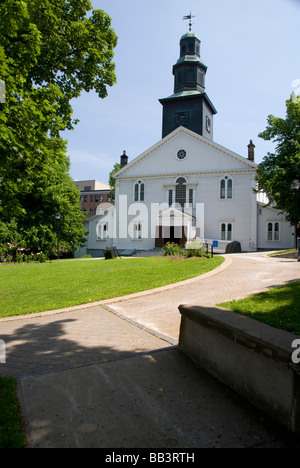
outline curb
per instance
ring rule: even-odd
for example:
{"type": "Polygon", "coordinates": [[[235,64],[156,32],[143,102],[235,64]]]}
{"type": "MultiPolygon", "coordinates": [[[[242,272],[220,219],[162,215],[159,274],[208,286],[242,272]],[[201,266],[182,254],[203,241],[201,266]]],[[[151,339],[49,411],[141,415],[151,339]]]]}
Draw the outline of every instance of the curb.
{"type": "Polygon", "coordinates": [[[127,300],[136,298],[155,294],[189,284],[218,274],[230,266],[232,262],[230,258],[224,256],[225,260],[220,266],[209,272],[193,278],[161,287],[156,288],[136,293],[123,296],[90,303],[73,306],[66,308],[28,314],[9,317],[4,317],[0,319],[0,323],[9,321],[18,320],[24,320],[32,318],[55,315],[86,309],[98,306],[107,305],[127,301],[127,300]]]}

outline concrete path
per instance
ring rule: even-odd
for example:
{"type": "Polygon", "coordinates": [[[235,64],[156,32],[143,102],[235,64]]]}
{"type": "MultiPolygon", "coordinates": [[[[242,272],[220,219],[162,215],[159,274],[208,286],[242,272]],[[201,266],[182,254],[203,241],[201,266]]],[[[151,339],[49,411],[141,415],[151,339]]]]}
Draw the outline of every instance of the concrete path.
{"type": "Polygon", "coordinates": [[[25,421],[29,447],[61,447],[150,448],[189,449],[206,447],[292,447],[299,444],[292,435],[195,365],[176,348],[180,325],[179,304],[187,303],[210,304],[241,297],[300,278],[300,264],[292,259],[277,259],[257,254],[226,255],[226,261],[218,270],[193,280],[154,291],[64,310],[0,320],[0,338],[6,342],[7,364],[0,364],[0,375],[14,375],[18,381],[18,392],[25,421]]]}
{"type": "Polygon", "coordinates": [[[162,288],[152,295],[137,295],[131,299],[118,300],[104,307],[144,327],[149,330],[153,330],[174,344],[178,342],[180,322],[180,315],[178,311],[178,304],[215,305],[221,302],[244,298],[250,295],[266,290],[271,287],[282,285],[300,278],[300,263],[291,258],[278,258],[270,257],[264,253],[248,253],[242,254],[226,255],[224,264],[214,271],[196,279],[181,283],[175,287],[162,288]]]}

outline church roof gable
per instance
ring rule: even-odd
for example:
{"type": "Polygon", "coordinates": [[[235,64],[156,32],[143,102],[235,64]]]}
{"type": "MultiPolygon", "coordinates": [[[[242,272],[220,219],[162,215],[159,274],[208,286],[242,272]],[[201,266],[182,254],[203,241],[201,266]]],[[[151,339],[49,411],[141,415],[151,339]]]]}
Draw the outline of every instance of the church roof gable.
{"type": "Polygon", "coordinates": [[[118,179],[147,175],[151,176],[182,172],[182,173],[213,172],[221,172],[233,170],[255,170],[257,166],[255,163],[222,146],[183,127],[179,127],[171,133],[123,167],[114,175],[118,179]],[[176,151],[182,149],[187,149],[188,156],[185,161],[179,161],[176,157],[176,151]]]}

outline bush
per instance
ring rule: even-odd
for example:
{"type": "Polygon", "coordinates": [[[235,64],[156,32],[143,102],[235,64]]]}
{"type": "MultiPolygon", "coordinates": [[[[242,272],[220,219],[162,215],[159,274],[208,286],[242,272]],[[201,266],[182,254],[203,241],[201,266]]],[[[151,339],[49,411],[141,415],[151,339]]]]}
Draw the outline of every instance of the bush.
{"type": "Polygon", "coordinates": [[[48,255],[42,252],[34,253],[32,252],[27,254],[19,251],[16,251],[15,255],[10,254],[12,253],[7,253],[6,258],[3,254],[3,258],[0,251],[0,261],[2,261],[8,264],[13,263],[11,262],[18,263],[30,263],[34,262],[45,263],[48,259],[48,255]]]}
{"type": "Polygon", "coordinates": [[[202,244],[200,240],[196,239],[197,240],[187,242],[185,248],[186,246],[186,254],[187,258],[194,257],[209,257],[206,247],[202,244]]]}
{"type": "Polygon", "coordinates": [[[16,263],[22,263],[23,261],[23,255],[19,252],[17,252],[15,259],[16,263]]]}
{"type": "Polygon", "coordinates": [[[184,254],[184,250],[179,245],[174,243],[175,242],[168,242],[163,246],[162,250],[164,255],[166,256],[170,255],[171,256],[180,256],[184,254]]]}
{"type": "Polygon", "coordinates": [[[47,255],[45,253],[41,252],[40,252],[36,254],[36,260],[40,263],[45,263],[48,259],[47,255]]]}

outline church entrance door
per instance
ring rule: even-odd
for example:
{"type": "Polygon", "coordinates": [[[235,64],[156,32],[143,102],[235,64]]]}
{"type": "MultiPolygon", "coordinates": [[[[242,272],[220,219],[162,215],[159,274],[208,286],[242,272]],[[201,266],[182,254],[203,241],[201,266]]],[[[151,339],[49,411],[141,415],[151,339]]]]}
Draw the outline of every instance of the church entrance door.
{"type": "Polygon", "coordinates": [[[174,243],[180,245],[185,245],[186,241],[187,241],[185,233],[185,229],[184,226],[180,227],[176,226],[164,227],[166,226],[159,226],[158,229],[158,235],[155,240],[155,247],[162,247],[168,242],[174,243]]]}

